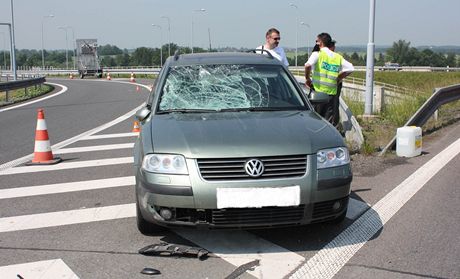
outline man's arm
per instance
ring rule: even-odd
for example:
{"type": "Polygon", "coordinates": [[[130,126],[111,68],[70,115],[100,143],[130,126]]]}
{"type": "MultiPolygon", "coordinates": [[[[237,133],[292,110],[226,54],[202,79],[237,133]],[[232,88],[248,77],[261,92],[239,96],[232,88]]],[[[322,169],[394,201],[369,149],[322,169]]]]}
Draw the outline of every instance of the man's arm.
{"type": "Polygon", "coordinates": [[[305,73],[306,85],[311,88],[312,86],[312,81],[310,77],[311,73],[312,66],[309,64],[305,64],[305,73]]]}
{"type": "Polygon", "coordinates": [[[342,61],[342,67],[341,71],[338,76],[338,82],[339,82],[349,75],[354,71],[354,66],[348,61],[344,59],[342,61]]]}

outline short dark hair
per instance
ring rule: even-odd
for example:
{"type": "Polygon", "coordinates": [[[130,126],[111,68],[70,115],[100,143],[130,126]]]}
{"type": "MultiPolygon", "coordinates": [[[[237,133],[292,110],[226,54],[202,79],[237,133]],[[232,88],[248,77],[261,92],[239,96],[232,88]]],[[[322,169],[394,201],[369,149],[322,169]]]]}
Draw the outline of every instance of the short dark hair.
{"type": "Polygon", "coordinates": [[[335,40],[331,40],[330,45],[327,47],[335,47],[336,41],[335,40]]]}
{"type": "Polygon", "coordinates": [[[280,34],[279,30],[278,30],[275,28],[270,28],[266,33],[266,37],[267,37],[273,33],[275,33],[280,34]]]}
{"type": "Polygon", "coordinates": [[[318,34],[317,37],[322,42],[324,46],[329,47],[331,43],[332,39],[330,35],[327,33],[323,33],[325,32],[318,34]]]}

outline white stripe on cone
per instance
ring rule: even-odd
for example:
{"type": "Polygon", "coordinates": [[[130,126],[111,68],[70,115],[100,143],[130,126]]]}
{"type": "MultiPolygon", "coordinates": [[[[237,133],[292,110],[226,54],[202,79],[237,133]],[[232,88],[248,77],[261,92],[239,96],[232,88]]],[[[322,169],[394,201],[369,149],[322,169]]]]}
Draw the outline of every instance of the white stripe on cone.
{"type": "Polygon", "coordinates": [[[36,130],[47,130],[47,128],[46,121],[43,119],[37,119],[37,125],[36,130]]]}
{"type": "Polygon", "coordinates": [[[51,152],[50,140],[42,141],[36,140],[35,142],[34,151],[37,152],[51,152]]]}

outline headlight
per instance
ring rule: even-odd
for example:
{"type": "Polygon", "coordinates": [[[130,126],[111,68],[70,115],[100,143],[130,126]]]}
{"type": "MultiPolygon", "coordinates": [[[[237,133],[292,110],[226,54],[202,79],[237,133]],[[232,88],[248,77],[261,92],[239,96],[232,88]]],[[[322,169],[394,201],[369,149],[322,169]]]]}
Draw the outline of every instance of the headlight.
{"type": "Polygon", "coordinates": [[[349,153],[347,148],[345,147],[339,147],[337,148],[325,149],[317,151],[317,169],[321,169],[340,166],[342,165],[349,164],[350,162],[349,153]]]}
{"type": "Polygon", "coordinates": [[[184,156],[180,155],[168,154],[147,154],[143,160],[142,167],[145,171],[158,173],[177,174],[188,174],[186,163],[184,156]]]}

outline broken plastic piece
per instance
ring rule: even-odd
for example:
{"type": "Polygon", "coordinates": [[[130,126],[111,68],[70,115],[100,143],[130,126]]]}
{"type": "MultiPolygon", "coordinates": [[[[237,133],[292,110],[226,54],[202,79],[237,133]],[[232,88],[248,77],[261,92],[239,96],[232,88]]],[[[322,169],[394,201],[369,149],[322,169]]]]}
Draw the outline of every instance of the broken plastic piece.
{"type": "Polygon", "coordinates": [[[200,247],[194,247],[182,245],[163,243],[158,244],[152,244],[140,249],[138,253],[145,255],[171,256],[195,256],[199,259],[203,259],[209,255],[209,251],[200,247]]]}
{"type": "Polygon", "coordinates": [[[159,270],[151,268],[144,268],[140,273],[147,275],[158,275],[162,273],[159,270]]]}

